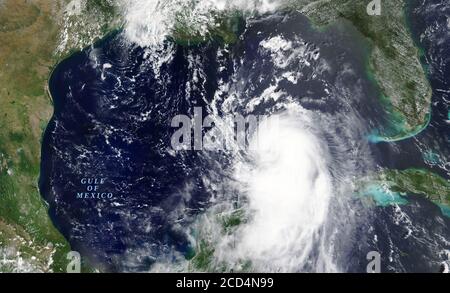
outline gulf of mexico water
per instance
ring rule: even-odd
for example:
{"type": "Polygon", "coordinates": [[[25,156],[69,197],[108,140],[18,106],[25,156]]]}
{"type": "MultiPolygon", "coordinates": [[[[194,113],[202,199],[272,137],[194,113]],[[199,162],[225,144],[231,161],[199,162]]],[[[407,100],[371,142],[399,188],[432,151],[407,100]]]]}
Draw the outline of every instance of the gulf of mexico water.
{"type": "MultiPolygon", "coordinates": [[[[122,32],[112,34],[94,46],[75,54],[58,65],[50,79],[50,88],[54,101],[55,113],[43,140],[41,192],[50,205],[52,220],[75,249],[81,252],[93,265],[108,271],[149,271],[161,264],[168,270],[183,270],[204,239],[212,246],[219,261],[210,265],[209,270],[217,270],[220,263],[233,270],[249,257],[255,271],[365,271],[367,253],[372,250],[380,251],[385,258],[384,271],[436,270],[441,260],[436,247],[442,246],[434,234],[447,239],[446,222],[433,226],[425,221],[431,217],[441,218],[440,209],[419,197],[412,198],[409,206],[390,205],[386,207],[369,206],[353,196],[351,179],[363,177],[380,166],[398,168],[421,165],[420,157],[409,161],[400,157],[412,147],[410,142],[370,145],[366,138],[371,129],[380,126],[386,118],[379,104],[377,89],[365,75],[367,47],[354,28],[343,22],[320,33],[312,29],[304,17],[296,13],[281,13],[249,20],[237,44],[225,45],[216,40],[187,48],[168,41],[157,47],[143,47],[130,43],[122,32]],[[309,133],[322,142],[316,149],[324,147],[323,155],[312,154],[306,159],[319,162],[329,168],[328,181],[334,191],[329,196],[313,200],[312,205],[299,204],[299,216],[313,207],[322,209],[318,218],[275,222],[274,230],[293,226],[289,236],[267,238],[267,250],[282,251],[281,243],[296,248],[274,262],[270,254],[247,254],[254,240],[251,232],[262,222],[254,220],[255,214],[266,212],[265,207],[242,180],[242,170],[254,170],[247,153],[233,152],[174,152],[170,149],[171,119],[178,114],[192,115],[194,107],[201,107],[204,112],[221,117],[229,113],[251,114],[273,116],[293,108],[304,120],[292,133],[309,133]],[[245,223],[230,237],[220,233],[221,227],[206,237],[198,226],[213,225],[218,208],[222,213],[244,209],[245,223]],[[420,225],[426,226],[426,235],[415,235],[420,225]],[[435,246],[417,245],[424,239],[435,246]],[[405,250],[412,251],[407,258],[401,254],[405,250]]],[[[275,194],[282,200],[291,200],[291,189],[275,194]]],[[[284,211],[274,202],[272,216],[281,216],[284,211]]],[[[274,184],[282,185],[291,179],[273,176],[274,184]]],[[[296,165],[298,172],[308,171],[306,166],[296,165]]],[[[305,162],[293,153],[292,161],[305,162]]],[[[306,193],[316,192],[315,186],[306,193]]]]}

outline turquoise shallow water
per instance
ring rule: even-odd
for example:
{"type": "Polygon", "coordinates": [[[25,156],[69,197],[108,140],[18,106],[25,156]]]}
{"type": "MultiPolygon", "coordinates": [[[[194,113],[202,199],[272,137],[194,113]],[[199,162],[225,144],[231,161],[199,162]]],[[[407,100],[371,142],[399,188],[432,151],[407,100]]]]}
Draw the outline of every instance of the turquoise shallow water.
{"type": "Polygon", "coordinates": [[[433,151],[430,150],[423,153],[423,158],[428,164],[432,165],[436,165],[441,163],[440,155],[437,153],[433,151]]]}
{"type": "MultiPolygon", "coordinates": [[[[391,116],[389,124],[384,127],[384,129],[375,129],[369,134],[367,138],[370,143],[393,142],[397,142],[409,139],[417,136],[426,130],[432,121],[432,116],[433,110],[431,102],[429,108],[429,113],[426,118],[426,122],[422,125],[419,125],[414,129],[409,130],[405,129],[405,122],[403,117],[393,112],[388,116],[391,116]]],[[[405,8],[406,21],[412,37],[419,52],[419,56],[422,62],[422,66],[428,79],[430,78],[429,64],[423,61],[426,54],[426,49],[420,40],[419,34],[415,30],[416,23],[414,17],[414,9],[417,5],[416,1],[407,1],[405,8]]],[[[449,116],[450,118],[450,111],[449,116]]]]}
{"type": "MultiPolygon", "coordinates": [[[[192,215],[204,209],[210,195],[209,190],[202,179],[206,169],[214,173],[215,177],[222,178],[223,172],[200,157],[188,155],[181,157],[166,156],[161,145],[169,145],[170,135],[168,117],[181,113],[187,113],[188,103],[184,103],[185,86],[192,73],[188,70],[186,52],[180,48],[173,63],[163,71],[174,80],[167,89],[154,80],[152,68],[141,68],[143,50],[120,51],[119,41],[110,39],[96,49],[103,63],[109,63],[115,65],[103,75],[104,68],[93,69],[88,54],[75,56],[56,71],[57,90],[61,98],[55,106],[57,114],[64,110],[64,115],[57,116],[59,124],[55,124],[46,133],[55,136],[44,151],[47,160],[43,160],[44,171],[47,166],[51,172],[44,173],[43,190],[53,204],[54,216],[64,234],[69,236],[73,248],[86,251],[90,258],[103,264],[111,271],[147,271],[155,260],[161,256],[165,257],[168,248],[191,259],[194,250],[179,227],[190,223],[174,221],[174,203],[185,201],[179,197],[180,190],[185,190],[186,182],[195,187],[188,191],[192,196],[183,204],[192,215]],[[79,183],[85,177],[104,177],[109,180],[101,188],[118,196],[115,202],[103,202],[75,200],[73,194],[86,188],[79,183]],[[47,181],[53,183],[64,197],[55,205],[53,189],[47,189],[47,181]],[[153,111],[148,121],[140,121],[141,114],[153,111]],[[114,133],[105,137],[103,129],[110,130],[110,125],[114,126],[114,133]],[[124,88],[117,86],[117,77],[121,78],[124,88]],[[107,99],[115,94],[123,99],[107,99]],[[98,207],[102,208],[101,216],[97,215],[98,207]],[[55,149],[65,151],[52,153],[55,149]],[[115,152],[120,149],[120,158],[115,152]],[[150,232],[147,223],[152,223],[150,232]],[[123,141],[124,136],[132,140],[123,141]],[[137,82],[131,82],[138,75],[137,82]],[[137,255],[133,251],[143,251],[137,255]]],[[[444,230],[439,223],[429,221],[439,212],[435,205],[410,209],[406,198],[379,185],[374,184],[366,188],[365,194],[385,208],[376,208],[373,216],[362,213],[361,225],[353,238],[341,232],[343,240],[359,239],[351,253],[353,260],[349,259],[345,253],[340,256],[348,271],[365,271],[365,263],[360,268],[361,260],[365,260],[367,251],[378,250],[383,256],[391,253],[393,247],[400,252],[384,271],[436,271],[433,261],[437,258],[422,241],[403,241],[409,226],[397,224],[393,204],[406,205],[401,208],[407,211],[413,222],[429,234],[431,239],[444,230]],[[372,246],[372,240],[375,236],[379,239],[376,247],[372,246]],[[365,228],[373,226],[373,231],[365,228]]],[[[208,84],[219,77],[214,74],[217,48],[203,49],[199,47],[192,55],[206,57],[208,86],[203,94],[203,88],[193,96],[200,105],[204,102],[201,98],[217,85],[208,84]]],[[[265,68],[259,67],[265,64],[255,50],[246,50],[251,53],[247,60],[257,59],[255,68],[249,65],[245,71],[252,71],[255,80],[251,84],[262,85],[258,76],[271,76],[265,68]]],[[[385,162],[388,167],[402,169],[402,165],[394,164],[400,152],[392,151],[399,144],[381,143],[374,147],[389,145],[390,150],[381,149],[380,161],[385,162]]],[[[305,89],[319,91],[323,88],[312,82],[307,88],[303,82],[302,87],[289,89],[296,92],[298,96],[309,94],[305,89]]],[[[407,156],[403,161],[410,167],[417,167],[414,162],[423,158],[420,154],[401,151],[407,156]]],[[[264,37],[255,32],[242,39],[249,48],[253,48],[257,40],[264,37]]],[[[335,42],[329,42],[334,45],[329,51],[335,56],[335,42]]],[[[412,140],[403,141],[409,148],[412,140]]],[[[272,28],[271,22],[267,27],[272,28]]]]}
{"type": "Polygon", "coordinates": [[[409,202],[403,197],[402,197],[400,193],[393,192],[376,183],[373,183],[365,187],[361,194],[365,196],[369,196],[373,198],[377,205],[382,206],[387,206],[395,204],[403,205],[409,202]]]}
{"type": "Polygon", "coordinates": [[[400,133],[406,133],[402,136],[394,138],[386,137],[382,135],[380,135],[380,131],[376,130],[369,134],[367,138],[370,143],[391,142],[397,142],[409,139],[415,137],[425,131],[430,124],[432,120],[431,119],[431,115],[428,115],[427,120],[427,121],[424,125],[420,126],[418,126],[415,130],[411,131],[408,133],[401,124],[397,125],[393,123],[395,127],[394,128],[393,126],[394,130],[389,131],[394,133],[393,137],[394,137],[400,133]]]}
{"type": "MultiPolygon", "coordinates": [[[[240,43],[227,52],[218,50],[219,43],[211,43],[191,48],[176,47],[174,51],[167,49],[174,56],[155,74],[152,64],[146,61],[146,50],[123,45],[123,34],[112,35],[96,45],[72,56],[59,64],[53,73],[49,86],[55,102],[55,115],[46,132],[42,146],[41,191],[51,206],[51,214],[56,226],[68,238],[73,249],[84,253],[91,263],[101,263],[107,271],[148,271],[155,262],[173,253],[188,258],[196,248],[189,231],[194,226],[193,222],[209,208],[218,192],[216,187],[229,180],[228,170],[233,168],[234,159],[221,154],[198,152],[186,152],[173,155],[167,152],[174,130],[170,127],[172,117],[182,114],[191,115],[193,106],[202,107],[204,113],[209,113],[209,104],[215,102],[220,80],[230,80],[232,86],[239,81],[239,92],[246,93],[239,102],[243,104],[251,102],[246,98],[260,96],[272,83],[272,78],[282,76],[269,53],[257,49],[263,41],[273,37],[274,31],[283,33],[283,37],[295,43],[299,33],[311,45],[311,53],[318,49],[332,70],[323,72],[323,77],[313,78],[320,63],[303,69],[305,78],[301,83],[280,82],[280,91],[296,99],[311,111],[343,115],[349,101],[331,97],[324,103],[300,98],[312,96],[314,100],[322,100],[327,85],[336,83],[335,89],[352,88],[364,71],[364,52],[353,40],[353,34],[343,34],[345,28],[334,28],[324,35],[308,29],[308,20],[299,14],[294,16],[264,19],[248,28],[240,43]],[[89,187],[82,183],[85,178],[104,180],[103,184],[96,186],[99,192],[114,195],[108,199],[84,196],[89,187]],[[343,73],[350,63],[353,75],[343,73]],[[199,61],[195,68],[191,67],[191,58],[199,61]],[[92,66],[92,55],[100,66],[92,66]],[[203,72],[200,78],[194,78],[198,72],[203,72]],[[234,64],[243,64],[237,69],[234,64]]],[[[335,123],[336,130],[330,129],[328,146],[340,145],[333,153],[338,157],[347,157],[342,150],[349,150],[355,139],[363,136],[363,131],[351,137],[333,139],[344,133],[346,124],[335,123]]],[[[360,102],[361,116],[373,117],[376,99],[368,82],[362,81],[355,93],[368,101],[355,99],[355,104],[360,102]]],[[[228,186],[223,200],[235,205],[238,193],[228,186]]],[[[264,103],[253,114],[258,115],[272,112],[276,105],[264,103]]],[[[300,58],[287,69],[298,70],[304,61],[300,58]]],[[[365,258],[368,249],[361,250],[361,260],[365,258]]],[[[245,113],[241,106],[236,106],[236,113],[245,113]]],[[[218,109],[223,101],[217,99],[218,109]]],[[[358,263],[354,263],[354,269],[359,270],[358,263]]],[[[299,49],[304,47],[304,43],[298,43],[299,49]]],[[[366,166],[359,166],[362,174],[366,166]]],[[[340,160],[336,159],[336,166],[340,166],[340,160]]]]}
{"type": "Polygon", "coordinates": [[[442,212],[445,216],[450,217],[450,207],[445,206],[441,205],[439,205],[440,208],[442,212]]]}
{"type": "MultiPolygon", "coordinates": [[[[390,190],[376,183],[371,184],[366,186],[360,194],[364,196],[372,198],[378,206],[386,207],[393,205],[403,205],[408,204],[408,199],[407,201],[406,195],[403,195],[397,192],[390,191],[390,190]]],[[[442,212],[444,216],[450,217],[450,207],[443,205],[438,205],[442,212]]]]}
{"type": "MultiPolygon", "coordinates": [[[[433,91],[433,95],[427,122],[401,137],[392,138],[380,136],[381,130],[374,130],[367,138],[373,148],[379,150],[379,155],[384,158],[379,164],[384,168],[402,170],[413,168],[422,169],[439,175],[448,179],[449,172],[445,167],[447,163],[445,159],[449,157],[449,141],[445,138],[449,136],[450,125],[448,121],[449,117],[447,88],[449,88],[448,79],[449,73],[447,50],[448,32],[444,29],[436,29],[422,38],[428,27],[444,28],[437,23],[447,24],[447,18],[440,18],[442,8],[436,8],[438,13],[434,15],[428,15],[428,9],[417,9],[427,4],[418,1],[411,1],[406,9],[407,20],[411,33],[416,45],[419,49],[422,63],[433,91]]],[[[373,187],[371,191],[376,202],[383,206],[391,200],[396,201],[396,196],[384,194],[383,190],[373,187]]],[[[392,131],[404,131],[401,126],[395,119],[391,123],[392,131]]],[[[450,216],[450,208],[439,206],[445,216],[450,216]]],[[[432,6],[441,5],[437,0],[432,6]]]]}

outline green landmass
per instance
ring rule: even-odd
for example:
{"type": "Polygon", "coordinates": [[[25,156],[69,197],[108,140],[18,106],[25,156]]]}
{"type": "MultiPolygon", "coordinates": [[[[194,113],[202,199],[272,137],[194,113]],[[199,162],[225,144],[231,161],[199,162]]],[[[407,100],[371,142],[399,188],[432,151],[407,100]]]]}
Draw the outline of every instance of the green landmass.
{"type": "Polygon", "coordinates": [[[213,258],[215,249],[214,248],[211,244],[204,240],[201,240],[196,250],[196,254],[195,255],[190,262],[191,262],[192,269],[195,271],[204,271],[202,272],[210,271],[212,268],[213,258]]]}
{"type": "Polygon", "coordinates": [[[87,28],[77,27],[81,39],[67,31],[65,36],[60,34],[70,17],[66,17],[70,1],[30,0],[2,0],[0,4],[0,157],[0,272],[65,272],[67,265],[67,253],[71,250],[69,244],[53,225],[48,215],[48,206],[41,197],[38,188],[38,180],[40,169],[41,138],[44,130],[52,114],[52,102],[47,89],[48,80],[51,70],[59,60],[80,46],[86,46],[94,39],[98,39],[107,30],[106,19],[113,13],[106,0],[86,1],[81,14],[101,21],[95,27],[100,29],[84,34],[87,28]],[[63,49],[57,50],[62,38],[66,38],[63,49]],[[98,18],[92,17],[94,13],[98,18]]]}
{"type": "Polygon", "coordinates": [[[447,179],[429,170],[410,168],[412,169],[398,170],[386,169],[381,171],[377,174],[364,179],[358,183],[357,192],[359,195],[371,197],[379,206],[386,206],[394,204],[408,204],[408,197],[413,195],[418,196],[422,196],[440,207],[444,215],[450,217],[450,180],[447,179]]]}
{"type": "Polygon", "coordinates": [[[214,222],[210,228],[209,225],[203,226],[197,232],[198,243],[186,258],[189,262],[188,271],[195,272],[221,272],[226,273],[233,272],[251,272],[251,265],[250,261],[243,259],[236,265],[232,267],[225,262],[219,261],[215,252],[220,240],[235,233],[240,226],[246,223],[248,214],[241,208],[230,211],[217,212],[212,218],[214,222]]]}
{"type": "MultiPolygon", "coordinates": [[[[406,12],[408,1],[404,0],[396,0],[382,1],[382,12],[380,16],[368,16],[367,11],[368,0],[292,0],[287,2],[279,9],[288,11],[297,10],[308,17],[318,29],[334,24],[338,21],[344,19],[350,22],[368,42],[371,48],[370,56],[367,66],[368,77],[378,86],[380,93],[380,100],[390,119],[383,128],[377,130],[369,137],[373,141],[398,141],[415,135],[426,127],[430,118],[431,88],[420,60],[421,51],[416,47],[408,27],[406,12]]],[[[173,38],[179,43],[184,44],[197,43],[214,38],[222,39],[229,44],[238,40],[237,31],[232,29],[234,26],[224,25],[230,15],[235,18],[238,12],[230,10],[229,14],[223,13],[216,15],[211,15],[211,23],[209,31],[206,35],[189,29],[189,22],[183,21],[183,16],[173,33],[173,38]]]]}
{"type": "MultiPolygon", "coordinates": [[[[289,12],[295,9],[307,16],[316,29],[321,29],[343,20],[350,22],[368,42],[370,49],[370,53],[367,65],[367,76],[379,87],[380,101],[389,118],[389,122],[370,137],[373,142],[386,141],[397,141],[416,135],[428,125],[430,119],[431,89],[424,69],[420,61],[421,52],[416,46],[409,30],[406,18],[407,0],[382,1],[382,14],[378,16],[368,16],[366,8],[370,1],[366,0],[291,0],[282,8],[289,12]]],[[[410,170],[404,171],[391,170],[384,173],[386,181],[383,188],[373,183],[365,185],[363,192],[374,196],[378,203],[385,205],[395,203],[402,204],[408,202],[402,197],[402,193],[421,194],[440,205],[448,206],[448,182],[436,175],[425,171],[410,170]]],[[[179,25],[172,36],[178,44],[196,44],[216,38],[221,39],[227,43],[234,43],[238,38],[238,31],[233,30],[226,26],[221,26],[221,30],[217,32],[212,29],[205,35],[188,29],[187,25],[179,25]],[[231,37],[220,38],[224,35],[231,37]]],[[[206,271],[217,269],[220,265],[214,263],[214,243],[202,240],[191,263],[195,270],[206,271]]],[[[241,215],[222,218],[222,223],[225,234],[241,224],[241,215]]],[[[227,18],[227,14],[221,14],[213,17],[216,23],[223,23],[227,18]]],[[[248,271],[248,266],[242,265],[243,271],[248,271]]],[[[233,15],[237,12],[232,11],[233,15]]]]}
{"type": "Polygon", "coordinates": [[[374,201],[376,205],[384,207],[396,204],[399,205],[403,205],[408,203],[408,200],[401,194],[390,189],[387,183],[378,179],[376,180],[372,180],[367,181],[363,181],[363,184],[358,188],[357,193],[359,195],[374,201]]]}
{"type": "Polygon", "coordinates": [[[241,32],[244,25],[244,19],[241,13],[235,12],[232,14],[215,14],[214,18],[218,20],[213,23],[208,25],[207,33],[200,32],[190,27],[189,22],[182,17],[178,19],[170,37],[176,43],[183,46],[195,46],[210,41],[218,41],[224,44],[233,44],[238,41],[239,33],[241,32]]]}
{"type": "MultiPolygon", "coordinates": [[[[416,135],[427,126],[430,118],[431,88],[419,58],[422,53],[416,46],[409,30],[406,15],[408,1],[404,0],[382,1],[382,12],[380,16],[368,16],[366,7],[370,1],[364,0],[293,0],[281,2],[285,4],[279,9],[289,11],[296,10],[307,16],[317,28],[332,25],[343,19],[349,21],[367,41],[371,49],[367,67],[368,76],[379,87],[380,101],[389,117],[384,127],[375,131],[369,138],[373,141],[396,141],[416,135]]],[[[115,0],[90,0],[81,8],[67,6],[58,50],[65,53],[68,47],[74,49],[81,49],[92,43],[100,36],[124,24],[115,0]]],[[[212,40],[217,40],[231,45],[237,41],[246,17],[251,17],[251,13],[235,10],[218,12],[212,11],[206,15],[209,21],[200,26],[190,13],[188,7],[175,15],[175,23],[169,38],[181,45],[197,45],[212,40]]]]}
{"type": "MultiPolygon", "coordinates": [[[[37,185],[40,161],[40,143],[43,132],[52,114],[52,102],[47,89],[47,81],[52,69],[64,57],[93,43],[112,30],[121,26],[121,18],[114,0],[82,0],[78,1],[60,0],[0,0],[0,133],[0,271],[64,272],[67,264],[66,255],[70,250],[69,244],[55,228],[48,217],[48,206],[41,198],[37,185]]],[[[340,19],[345,19],[353,24],[366,39],[372,48],[368,64],[368,73],[380,88],[380,99],[392,118],[392,123],[378,134],[380,140],[398,140],[416,133],[426,125],[429,118],[431,91],[419,58],[420,54],[409,32],[405,15],[406,0],[382,1],[382,16],[367,16],[366,11],[368,0],[292,0],[285,9],[296,9],[310,18],[314,25],[320,27],[331,25],[340,19]]],[[[438,204],[449,206],[449,181],[427,171],[411,169],[403,171],[392,170],[384,172],[384,177],[393,191],[423,195],[438,204]]],[[[194,31],[181,19],[176,26],[171,37],[178,43],[190,45],[216,38],[226,43],[237,42],[241,17],[234,12],[229,15],[213,15],[217,20],[206,36],[194,31]]],[[[207,270],[211,268],[214,251],[209,242],[202,242],[190,258],[196,270],[207,270]]],[[[221,219],[224,234],[229,233],[241,224],[242,216],[237,213],[221,219]]],[[[243,263],[243,271],[247,266],[243,263]]]]}
{"type": "Polygon", "coordinates": [[[419,169],[409,169],[405,170],[385,170],[381,176],[392,191],[407,194],[421,195],[439,205],[450,207],[450,181],[430,171],[419,169]]]}
{"type": "Polygon", "coordinates": [[[94,43],[113,30],[119,28],[122,24],[122,20],[116,0],[63,0],[64,4],[63,17],[59,23],[60,31],[56,50],[57,56],[61,59],[74,52],[79,51],[94,43]]]}
{"type": "Polygon", "coordinates": [[[378,139],[388,141],[397,140],[408,137],[412,134],[415,134],[428,125],[431,99],[431,88],[419,59],[421,53],[415,45],[408,27],[405,13],[408,1],[402,0],[381,1],[382,11],[380,16],[368,16],[366,8],[370,1],[362,0],[293,0],[294,4],[299,10],[310,18],[315,25],[320,26],[333,24],[337,19],[342,18],[351,22],[367,40],[372,47],[368,65],[368,72],[377,84],[381,92],[380,100],[383,104],[385,109],[390,115],[391,123],[377,133],[378,139]]]}

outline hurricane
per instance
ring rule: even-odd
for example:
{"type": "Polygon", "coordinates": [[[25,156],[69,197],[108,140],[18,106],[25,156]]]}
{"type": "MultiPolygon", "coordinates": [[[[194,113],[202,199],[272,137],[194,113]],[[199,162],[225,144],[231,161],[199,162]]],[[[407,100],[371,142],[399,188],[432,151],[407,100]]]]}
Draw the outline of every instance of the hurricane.
{"type": "MultiPolygon", "coordinates": [[[[55,114],[44,137],[41,191],[50,203],[52,218],[74,248],[86,255],[90,263],[106,271],[152,272],[366,272],[368,252],[380,252],[386,260],[382,267],[388,271],[407,271],[418,264],[402,255],[403,239],[418,249],[410,253],[427,255],[430,262],[422,267],[428,269],[442,261],[442,256],[422,243],[420,239],[426,239],[441,251],[445,245],[445,219],[432,227],[417,211],[422,208],[431,216],[441,220],[440,209],[421,198],[408,200],[405,194],[392,189],[378,174],[395,163],[392,158],[400,153],[402,139],[391,143],[371,140],[371,134],[384,127],[390,117],[381,103],[380,86],[370,73],[370,48],[364,35],[349,21],[338,19],[333,25],[318,27],[303,13],[313,6],[306,5],[302,10],[295,1],[181,0],[166,1],[133,0],[117,2],[123,22],[121,27],[98,42],[61,62],[51,75],[50,90],[55,100],[55,114]],[[195,134],[210,138],[221,138],[230,143],[223,149],[173,149],[173,117],[194,117],[198,108],[208,117],[207,127],[193,129],[195,134]],[[233,142],[235,126],[231,116],[258,117],[258,126],[245,128],[245,147],[233,142]],[[108,201],[92,199],[83,184],[87,178],[102,178],[99,193],[108,194],[108,201]],[[425,237],[416,236],[428,229],[425,237]]],[[[407,166],[408,159],[404,159],[399,166],[407,166]]]]}

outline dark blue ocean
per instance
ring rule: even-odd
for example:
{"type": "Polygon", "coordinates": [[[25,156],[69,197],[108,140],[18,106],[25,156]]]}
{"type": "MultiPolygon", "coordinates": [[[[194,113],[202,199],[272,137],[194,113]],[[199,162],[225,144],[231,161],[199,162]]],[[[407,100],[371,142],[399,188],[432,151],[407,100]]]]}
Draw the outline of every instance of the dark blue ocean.
{"type": "MultiPolygon", "coordinates": [[[[216,183],[228,179],[227,169],[231,163],[228,155],[219,153],[206,157],[200,152],[187,152],[176,156],[168,150],[173,129],[169,126],[173,117],[180,114],[193,115],[193,107],[200,107],[207,113],[221,82],[229,81],[236,72],[236,60],[244,60],[240,73],[248,83],[246,90],[257,96],[270,82],[273,65],[257,49],[261,41],[275,33],[282,33],[287,37],[299,34],[311,46],[316,46],[333,64],[332,68],[340,68],[339,64],[350,64],[358,76],[366,76],[367,49],[361,41],[354,41],[354,32],[342,33],[342,27],[316,33],[302,15],[290,14],[266,19],[241,30],[241,39],[219,56],[219,48],[225,46],[217,40],[187,47],[167,42],[162,50],[171,48],[175,52],[170,61],[163,63],[157,75],[147,49],[128,44],[121,31],[111,34],[92,46],[72,55],[60,63],[53,72],[49,84],[55,111],[43,138],[40,189],[44,198],[50,205],[50,215],[55,225],[69,241],[73,249],[80,252],[92,266],[108,271],[148,271],[160,256],[169,257],[176,251],[188,258],[194,253],[185,231],[194,217],[205,211],[218,191],[211,189],[215,182],[205,182],[204,175],[214,170],[216,183]],[[192,68],[192,59],[201,65],[205,74],[199,76],[192,68]],[[247,69],[244,64],[258,64],[247,69]]],[[[442,249],[446,248],[445,239],[450,239],[450,219],[443,217],[441,208],[418,196],[411,195],[409,204],[400,208],[407,218],[400,216],[395,206],[374,207],[372,216],[360,215],[354,241],[339,258],[347,271],[358,272],[365,271],[367,252],[374,249],[395,260],[382,262],[383,271],[438,271],[443,260],[442,249]]],[[[418,168],[431,170],[449,179],[448,166],[450,130],[448,102],[450,98],[450,39],[445,30],[438,30],[423,37],[424,32],[437,22],[444,27],[447,21],[442,9],[433,9],[433,1],[412,1],[407,13],[415,40],[425,53],[422,60],[433,88],[432,116],[429,126],[415,137],[394,143],[378,143],[370,146],[377,165],[395,169],[418,168]]],[[[367,117],[367,130],[383,127],[387,118],[379,105],[377,87],[366,77],[361,80],[339,80],[339,72],[331,71],[322,76],[327,82],[351,87],[359,81],[364,99],[354,101],[353,106],[362,117],[367,117]]],[[[323,96],[323,86],[306,68],[304,78],[297,86],[286,83],[282,89],[299,98],[323,96]]],[[[331,113],[341,111],[341,101],[328,100],[325,105],[304,101],[304,108],[331,113]]],[[[265,108],[255,108],[255,114],[264,114],[265,108]]]]}

